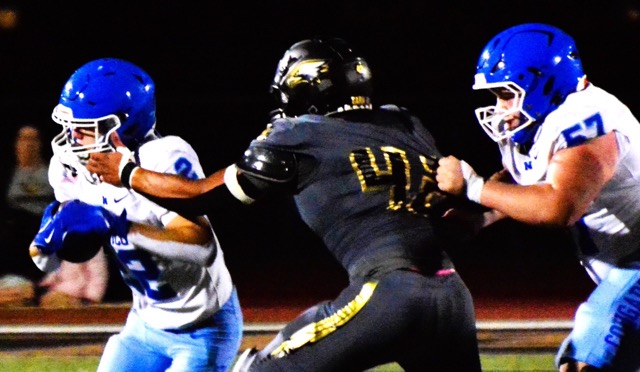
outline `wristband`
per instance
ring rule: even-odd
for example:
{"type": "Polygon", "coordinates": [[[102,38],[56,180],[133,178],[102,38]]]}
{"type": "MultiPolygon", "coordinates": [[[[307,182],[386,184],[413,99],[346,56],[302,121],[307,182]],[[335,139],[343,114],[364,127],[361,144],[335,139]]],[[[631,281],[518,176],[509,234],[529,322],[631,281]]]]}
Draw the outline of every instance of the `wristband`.
{"type": "Polygon", "coordinates": [[[129,163],[125,164],[120,173],[120,180],[123,186],[127,188],[127,189],[131,189],[131,178],[134,172],[138,167],[135,163],[131,162],[127,162],[129,163]]]}
{"type": "Polygon", "coordinates": [[[114,150],[122,155],[118,166],[120,174],[122,171],[125,165],[129,162],[134,161],[133,154],[127,147],[122,146],[118,147],[114,150]]]}
{"type": "Polygon", "coordinates": [[[466,187],[466,195],[468,199],[475,202],[480,204],[480,198],[482,191],[485,182],[483,178],[479,176],[469,164],[464,161],[460,161],[463,177],[465,179],[466,187]]]}
{"type": "Polygon", "coordinates": [[[246,194],[240,185],[237,178],[237,168],[234,163],[226,168],[224,175],[224,182],[229,191],[234,197],[240,201],[245,204],[252,204],[255,200],[247,195],[246,194]]]}

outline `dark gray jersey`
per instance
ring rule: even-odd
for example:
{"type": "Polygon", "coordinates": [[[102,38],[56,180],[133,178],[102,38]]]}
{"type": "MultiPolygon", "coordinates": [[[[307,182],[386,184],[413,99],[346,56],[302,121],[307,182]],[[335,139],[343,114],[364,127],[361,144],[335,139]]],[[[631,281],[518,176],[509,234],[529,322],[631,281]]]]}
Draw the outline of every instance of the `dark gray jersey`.
{"type": "MultiPolygon", "coordinates": [[[[312,115],[276,120],[265,133],[252,142],[247,153],[262,154],[271,150],[277,154],[293,154],[298,160],[297,177],[290,177],[296,205],[302,218],[324,241],[326,245],[352,276],[401,267],[432,265],[440,267],[442,244],[432,222],[432,217],[439,217],[444,196],[438,191],[435,180],[436,162],[440,155],[431,136],[417,118],[394,106],[388,106],[373,112],[351,113],[340,118],[312,115]]],[[[271,167],[276,174],[269,178],[263,168],[254,172],[263,179],[283,179],[284,169],[271,167]]]]}

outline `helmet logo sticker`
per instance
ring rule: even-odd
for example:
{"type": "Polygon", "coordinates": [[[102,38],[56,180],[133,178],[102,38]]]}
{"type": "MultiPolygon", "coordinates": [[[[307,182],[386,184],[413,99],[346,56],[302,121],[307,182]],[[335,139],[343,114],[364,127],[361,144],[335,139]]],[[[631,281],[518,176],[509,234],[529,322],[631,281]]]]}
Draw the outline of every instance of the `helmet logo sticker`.
{"type": "Polygon", "coordinates": [[[321,82],[320,76],[328,72],[328,66],[325,60],[306,60],[301,62],[296,67],[292,68],[285,78],[286,85],[293,88],[300,84],[317,84],[321,82]]]}

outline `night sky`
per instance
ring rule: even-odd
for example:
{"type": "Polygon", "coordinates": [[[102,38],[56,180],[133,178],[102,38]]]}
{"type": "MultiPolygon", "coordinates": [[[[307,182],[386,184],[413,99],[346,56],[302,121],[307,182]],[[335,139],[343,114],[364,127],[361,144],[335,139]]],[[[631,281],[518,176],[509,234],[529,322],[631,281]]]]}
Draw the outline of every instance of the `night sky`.
{"type": "Polygon", "coordinates": [[[443,151],[477,159],[481,171],[494,171],[496,149],[477,124],[473,112],[477,98],[471,88],[476,60],[485,43],[500,30],[521,22],[547,22],[558,26],[575,36],[585,69],[592,82],[620,96],[632,109],[640,110],[640,97],[634,89],[640,81],[640,6],[636,9],[630,1],[593,1],[577,0],[517,2],[491,1],[429,1],[394,1],[390,7],[352,0],[315,2],[291,1],[268,1],[251,3],[218,1],[192,6],[190,2],[146,1],[62,1],[26,2],[14,0],[14,6],[5,1],[4,7],[18,9],[19,21],[14,29],[0,29],[0,85],[3,126],[13,127],[28,120],[37,123],[54,133],[60,129],[48,119],[64,83],[76,68],[92,59],[111,56],[128,59],[146,69],[156,81],[158,100],[158,127],[161,132],[181,135],[194,144],[212,169],[232,161],[266,122],[269,105],[267,89],[281,54],[295,41],[318,35],[343,37],[361,50],[373,68],[378,103],[397,103],[416,111],[440,141],[443,151]],[[214,134],[202,136],[203,130],[214,134]]]}
{"type": "MultiPolygon", "coordinates": [[[[7,135],[2,138],[2,157],[10,160],[12,133],[19,125],[28,122],[40,125],[50,137],[60,130],[49,118],[66,78],[78,67],[93,59],[112,56],[127,59],[147,70],[156,82],[158,128],[161,133],[178,135],[189,141],[200,155],[203,166],[209,172],[233,162],[267,123],[269,102],[267,90],[279,58],[290,45],[298,40],[321,35],[343,37],[363,52],[373,71],[378,103],[395,103],[414,110],[438,139],[443,152],[464,158],[486,176],[499,168],[497,148],[483,132],[472,114],[478,102],[471,88],[476,60],[485,43],[501,29],[523,22],[553,23],[574,36],[583,59],[583,65],[591,81],[621,98],[635,112],[640,115],[640,94],[636,93],[640,82],[640,8],[636,1],[555,0],[551,1],[476,1],[400,0],[377,6],[368,1],[212,1],[197,5],[187,1],[29,1],[0,2],[0,9],[16,9],[19,17],[15,28],[0,30],[0,112],[7,135]]],[[[217,223],[225,242],[237,252],[253,251],[261,259],[299,255],[304,246],[319,252],[318,245],[288,208],[260,208],[252,212],[239,212],[217,223]],[[257,238],[273,234],[270,248],[257,238]],[[236,227],[253,234],[231,232],[236,227]]],[[[506,233],[493,231],[487,233],[477,253],[461,254],[461,264],[484,257],[509,256],[514,245],[522,245],[527,253],[534,246],[542,251],[525,254],[525,260],[555,252],[555,234],[510,225],[506,233]],[[482,248],[490,238],[492,247],[482,248]]],[[[228,248],[231,264],[241,254],[228,248]]]]}

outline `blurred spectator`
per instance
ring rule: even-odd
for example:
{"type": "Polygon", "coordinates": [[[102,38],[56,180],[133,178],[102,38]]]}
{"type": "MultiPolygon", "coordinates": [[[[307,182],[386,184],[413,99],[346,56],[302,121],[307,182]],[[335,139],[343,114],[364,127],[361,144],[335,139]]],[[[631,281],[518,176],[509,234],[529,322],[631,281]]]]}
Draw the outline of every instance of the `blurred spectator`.
{"type": "Polygon", "coordinates": [[[34,219],[37,225],[44,210],[48,204],[54,200],[53,190],[48,181],[48,165],[45,161],[42,152],[42,139],[38,129],[30,125],[24,125],[18,131],[15,140],[15,165],[6,196],[6,201],[9,208],[20,213],[28,213],[30,218],[34,219]]]}
{"type": "Polygon", "coordinates": [[[42,153],[42,141],[40,131],[32,125],[24,125],[18,129],[14,141],[14,161],[10,178],[7,187],[2,219],[3,237],[5,237],[4,251],[0,263],[0,288],[3,299],[0,303],[6,305],[23,305],[35,301],[35,289],[32,284],[37,282],[44,276],[31,260],[27,249],[32,238],[39,228],[40,220],[45,207],[54,199],[53,191],[48,182],[48,166],[42,153]],[[30,283],[32,288],[28,289],[30,283]]]}
{"type": "Polygon", "coordinates": [[[57,271],[46,276],[36,267],[28,253],[28,248],[33,237],[39,229],[41,217],[47,205],[54,200],[54,194],[48,180],[48,164],[45,160],[41,132],[36,126],[26,124],[19,128],[14,141],[15,163],[11,177],[7,186],[3,219],[4,236],[7,237],[3,257],[0,261],[0,306],[20,306],[40,304],[47,307],[75,306],[86,303],[98,303],[102,301],[107,289],[109,277],[108,263],[105,254],[101,251],[90,261],[80,264],[64,262],[57,271]]]}

